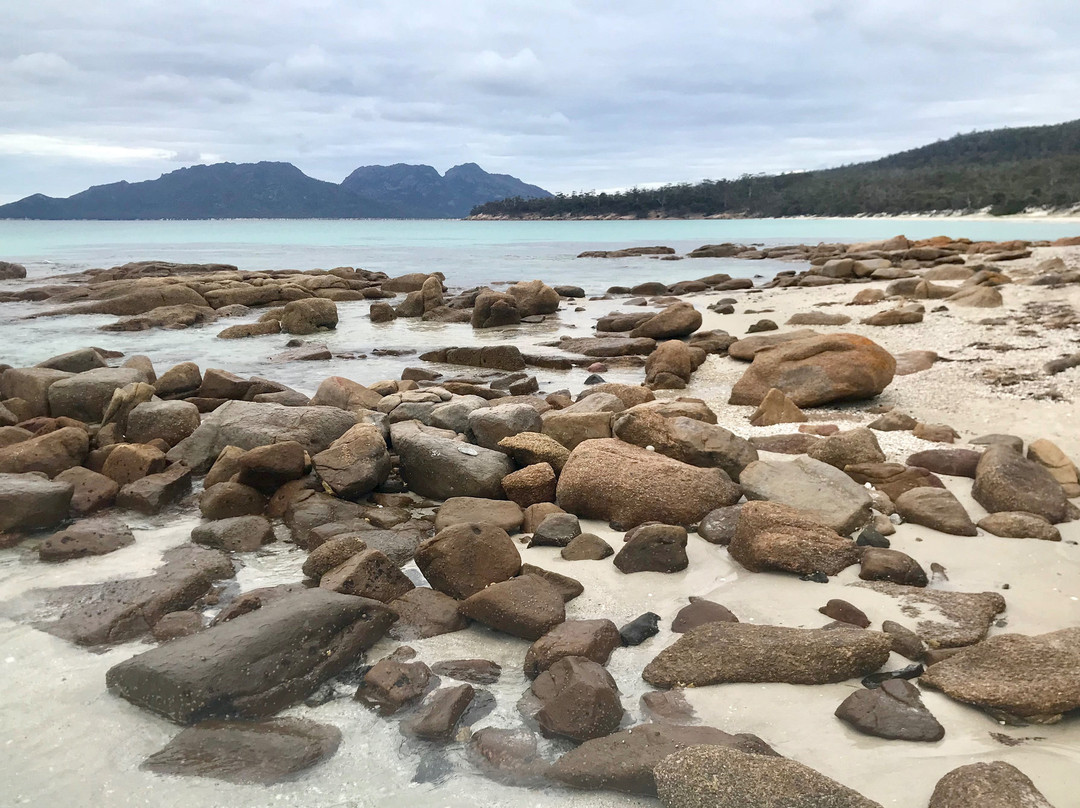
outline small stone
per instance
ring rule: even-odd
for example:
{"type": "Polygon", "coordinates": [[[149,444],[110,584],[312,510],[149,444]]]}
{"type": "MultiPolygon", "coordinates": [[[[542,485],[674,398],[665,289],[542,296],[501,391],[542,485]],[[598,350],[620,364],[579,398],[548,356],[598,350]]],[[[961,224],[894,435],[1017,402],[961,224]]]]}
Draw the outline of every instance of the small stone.
{"type": "Polygon", "coordinates": [[[586,560],[601,560],[614,554],[614,549],[606,541],[591,533],[582,533],[570,541],[561,551],[562,558],[573,561],[586,560]]]}
{"type": "Polygon", "coordinates": [[[659,633],[659,626],[660,616],[652,612],[646,612],[620,628],[619,632],[623,645],[630,647],[639,645],[646,640],[659,633]]]}
{"type": "Polygon", "coordinates": [[[738,618],[729,610],[720,604],[695,596],[691,596],[689,605],[682,608],[672,622],[671,629],[672,633],[684,633],[701,625],[713,622],[739,622],[738,618]]]}
{"type": "Polygon", "coordinates": [[[896,550],[871,547],[863,549],[859,578],[869,581],[889,581],[906,586],[925,587],[929,581],[926,571],[910,556],[896,550]]]}
{"type": "Polygon", "coordinates": [[[869,627],[870,621],[863,611],[846,601],[839,599],[830,599],[825,606],[819,608],[818,611],[826,616],[838,621],[846,623],[862,628],[869,627]]]}

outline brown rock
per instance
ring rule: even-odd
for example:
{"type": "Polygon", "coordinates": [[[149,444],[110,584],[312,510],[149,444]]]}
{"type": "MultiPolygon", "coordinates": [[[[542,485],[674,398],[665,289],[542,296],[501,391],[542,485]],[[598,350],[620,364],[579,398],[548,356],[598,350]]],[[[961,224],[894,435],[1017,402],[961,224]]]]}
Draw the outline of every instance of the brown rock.
{"type": "Polygon", "coordinates": [[[953,769],[939,780],[931,797],[928,808],[1053,808],[1030,779],[1018,769],[1002,760],[986,763],[975,763],[953,769]]]}
{"type": "Polygon", "coordinates": [[[468,683],[455,686],[438,689],[428,697],[415,715],[401,725],[402,732],[430,741],[450,741],[453,737],[456,726],[473,700],[476,691],[468,683]]]}
{"type": "Polygon", "coordinates": [[[496,526],[480,523],[462,523],[443,529],[432,538],[422,543],[416,552],[415,559],[417,565],[433,588],[458,599],[464,599],[481,592],[490,585],[509,580],[519,572],[521,559],[516,547],[505,531],[496,526]]]}
{"type": "Polygon", "coordinates": [[[842,470],[851,465],[866,463],[877,463],[885,461],[885,456],[881,449],[873,432],[867,428],[862,427],[836,433],[810,448],[807,454],[812,458],[826,463],[842,470]]]}
{"type": "Polygon", "coordinates": [[[410,662],[401,659],[403,646],[392,655],[380,660],[367,671],[354,697],[383,716],[393,715],[406,705],[419,699],[426,691],[431,678],[431,672],[427,665],[420,661],[410,662]]]}
{"type": "Polygon", "coordinates": [[[254,489],[236,482],[223,482],[204,490],[199,497],[200,512],[205,519],[214,520],[237,516],[262,514],[266,508],[266,498],[254,489]]]}
{"type": "Polygon", "coordinates": [[[1027,457],[1045,467],[1062,487],[1067,497],[1071,498],[1080,497],[1080,480],[1076,466],[1060,448],[1050,441],[1045,439],[1040,439],[1031,443],[1028,448],[1027,457]]]}
{"type": "Polygon", "coordinates": [[[372,549],[365,549],[341,563],[336,567],[322,575],[319,586],[343,594],[365,597],[387,603],[395,600],[415,587],[410,579],[380,551],[372,549]]]}
{"type": "Polygon", "coordinates": [[[925,587],[929,581],[924,569],[913,558],[897,550],[873,547],[863,547],[859,578],[869,581],[890,581],[896,584],[917,587],[925,587]]]}
{"type": "Polygon", "coordinates": [[[85,430],[75,427],[65,427],[55,431],[10,445],[0,450],[0,473],[19,474],[33,472],[42,472],[50,477],[54,477],[66,470],[83,463],[89,451],[89,436],[85,430]]]}
{"type": "Polygon", "coordinates": [[[400,641],[410,641],[462,630],[468,626],[469,621],[458,612],[458,602],[449,596],[430,588],[416,587],[387,605],[399,618],[390,630],[390,636],[400,641]]]}
{"type": "Polygon", "coordinates": [[[782,423],[799,423],[808,421],[806,416],[792,400],[779,389],[772,388],[767,393],[749,419],[752,426],[770,426],[782,423]]]}
{"type": "Polygon", "coordinates": [[[605,619],[592,620],[573,620],[560,623],[530,646],[525,656],[524,671],[527,678],[534,679],[564,657],[582,657],[600,665],[605,665],[612,652],[622,644],[618,629],[612,621],[605,619]]]}
{"type": "Polygon", "coordinates": [[[863,628],[869,627],[870,621],[863,611],[846,601],[839,599],[830,599],[825,606],[818,608],[819,612],[835,620],[863,628]]]}
{"type": "Polygon", "coordinates": [[[49,537],[39,545],[38,552],[42,561],[57,562],[90,556],[103,555],[133,544],[135,540],[131,530],[118,520],[100,518],[80,521],[68,528],[49,537]]]}
{"type": "Polygon", "coordinates": [[[529,432],[523,432],[499,440],[499,447],[508,451],[517,463],[526,466],[542,463],[547,463],[557,472],[561,471],[570,454],[570,450],[557,440],[545,434],[529,432]]]}
{"type": "Polygon", "coordinates": [[[166,466],[165,454],[157,448],[144,444],[118,444],[108,456],[101,473],[113,480],[121,487],[149,475],[162,472],[166,466]]]}
{"type": "Polygon", "coordinates": [[[859,560],[859,548],[848,538],[841,536],[810,515],[794,508],[774,502],[752,501],[743,505],[739,513],[734,536],[728,547],[731,557],[748,569],[755,572],[778,570],[801,574],[812,574],[818,572],[833,576],[859,560]]]}
{"type": "Polygon", "coordinates": [[[920,487],[906,491],[894,499],[897,510],[906,521],[954,535],[969,536],[977,536],[977,530],[962,505],[949,490],[941,488],[920,487]]]}
{"type": "Polygon", "coordinates": [[[917,687],[902,678],[884,681],[879,688],[858,690],[849,695],[835,711],[835,715],[843,721],[864,734],[890,739],[931,742],[940,741],[944,736],[946,731],[923,704],[917,687]]]}
{"type": "Polygon", "coordinates": [[[925,617],[916,623],[915,631],[930,649],[953,648],[971,645],[983,639],[997,615],[1006,609],[1005,599],[997,592],[966,593],[905,586],[883,581],[859,582],[851,585],[869,589],[899,599],[901,612],[913,618],[925,617]]]}
{"type": "Polygon", "coordinates": [[[914,453],[906,459],[906,465],[920,467],[936,474],[967,477],[974,479],[977,465],[982,453],[973,450],[965,449],[933,449],[914,453]]]}
{"type": "Polygon", "coordinates": [[[690,596],[688,606],[683,607],[672,621],[671,629],[672,633],[684,633],[701,625],[713,622],[739,622],[738,618],[729,610],[721,605],[700,597],[690,596]]]}
{"type": "Polygon", "coordinates": [[[1030,538],[1051,541],[1061,541],[1060,532],[1044,518],[1040,516],[1023,512],[1009,512],[1005,511],[988,515],[977,523],[978,527],[996,536],[1011,538],[1030,538]]]}
{"type": "Polygon", "coordinates": [[[74,487],[74,494],[71,501],[71,512],[76,515],[84,516],[110,506],[114,503],[120,487],[115,481],[101,474],[80,466],[76,466],[56,475],[56,481],[71,483],[74,487]]]}
{"type": "Polygon", "coordinates": [[[608,735],[618,728],[624,713],[615,681],[605,669],[594,661],[580,657],[571,656],[562,658],[538,675],[532,686],[532,692],[543,704],[536,717],[544,735],[566,737],[576,741],[583,741],[608,735]]]}
{"type": "Polygon", "coordinates": [[[686,552],[687,532],[684,527],[671,525],[650,523],[641,525],[626,534],[624,546],[616,555],[613,561],[615,567],[625,574],[648,571],[666,573],[676,572],[685,569],[689,563],[686,552]]]}
{"type": "Polygon", "coordinates": [[[589,560],[601,560],[614,554],[614,549],[605,541],[594,534],[582,533],[570,541],[561,551],[562,558],[572,561],[589,560]]]}
{"type": "Polygon", "coordinates": [[[531,465],[510,474],[503,478],[502,485],[508,499],[523,508],[542,502],[553,502],[556,495],[556,475],[551,466],[546,462],[531,465]]]}
{"type": "Polygon", "coordinates": [[[489,499],[477,497],[451,497],[442,504],[436,513],[435,528],[438,532],[454,525],[475,523],[493,525],[511,534],[516,532],[521,528],[524,516],[521,505],[510,501],[489,499]]]}
{"type": "Polygon", "coordinates": [[[535,641],[566,619],[563,599],[556,588],[536,575],[526,575],[490,585],[465,599],[459,606],[459,612],[463,615],[505,633],[535,641]]]}

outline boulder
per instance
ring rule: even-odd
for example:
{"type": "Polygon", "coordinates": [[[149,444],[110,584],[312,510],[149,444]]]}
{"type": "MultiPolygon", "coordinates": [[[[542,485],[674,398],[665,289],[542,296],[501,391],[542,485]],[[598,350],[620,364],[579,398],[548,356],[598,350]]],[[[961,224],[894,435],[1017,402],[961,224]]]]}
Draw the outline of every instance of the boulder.
{"type": "Polygon", "coordinates": [[[257,447],[244,451],[236,447],[226,447],[219,456],[204,481],[204,486],[209,487],[217,483],[229,480],[236,474],[236,482],[249,486],[267,495],[271,495],[284,484],[302,477],[308,465],[305,448],[296,441],[287,440],[257,447]]]}
{"type": "Polygon", "coordinates": [[[316,473],[324,485],[338,497],[354,500],[369,493],[388,478],[391,468],[391,461],[381,429],[371,424],[360,423],[352,427],[332,443],[330,447],[312,456],[312,463],[316,473]]]}
{"type": "Polygon", "coordinates": [[[509,580],[520,571],[521,559],[516,547],[505,531],[495,525],[479,523],[460,523],[443,529],[432,538],[422,543],[416,551],[415,562],[433,588],[458,599],[465,599],[482,591],[491,585],[509,580]]]}
{"type": "Polygon", "coordinates": [[[728,548],[731,557],[753,572],[777,570],[803,575],[818,573],[835,575],[859,560],[859,549],[849,538],[840,535],[807,513],[785,505],[773,502],[751,501],[742,506],[738,514],[735,531],[728,548]]]}
{"type": "Polygon", "coordinates": [[[605,541],[592,533],[582,533],[573,539],[561,550],[560,554],[563,559],[572,561],[589,560],[601,560],[614,554],[614,549],[605,541]]]}
{"type": "Polygon", "coordinates": [[[550,514],[537,526],[528,547],[541,546],[566,547],[576,537],[581,534],[580,524],[578,518],[572,514],[559,512],[550,514]]]}
{"type": "Polygon", "coordinates": [[[830,402],[871,398],[881,393],[892,380],[896,365],[893,356],[871,340],[851,334],[836,334],[795,340],[755,353],[752,364],[733,387],[730,399],[730,404],[759,405],[769,390],[775,388],[781,390],[799,407],[816,406],[830,402]]]}
{"type": "Polygon", "coordinates": [[[835,712],[837,717],[863,734],[889,739],[931,742],[940,741],[945,735],[944,728],[923,704],[917,687],[902,678],[884,681],[879,688],[856,690],[842,702],[835,712]]]}
{"type": "Polygon", "coordinates": [[[311,579],[318,580],[325,574],[350,558],[366,549],[367,545],[360,534],[354,533],[345,533],[329,539],[312,550],[304,562],[302,569],[303,574],[311,579]]]}
{"type": "Polygon", "coordinates": [[[392,715],[407,705],[420,699],[427,691],[431,682],[431,672],[429,667],[421,661],[410,661],[415,655],[415,650],[402,645],[391,655],[380,660],[365,673],[354,698],[384,716],[392,715]]]}
{"type": "Polygon", "coordinates": [[[651,446],[655,452],[687,464],[707,468],[720,468],[733,480],[737,480],[745,466],[758,459],[757,451],[748,442],[722,427],[683,416],[665,417],[654,408],[634,407],[615,416],[612,427],[613,435],[623,441],[643,448],[651,446]]]}
{"type": "Polygon", "coordinates": [[[536,575],[525,575],[489,585],[465,599],[459,606],[459,613],[489,627],[511,635],[535,641],[566,619],[563,598],[555,587],[536,575]]]}
{"type": "Polygon", "coordinates": [[[183,401],[147,401],[136,406],[127,414],[125,436],[130,443],[148,443],[156,439],[161,439],[171,447],[190,435],[197,429],[201,422],[201,417],[196,405],[183,401]]]}
{"type": "Polygon", "coordinates": [[[928,668],[921,681],[955,699],[984,709],[996,714],[1035,723],[1054,723],[1063,715],[1080,707],[1080,679],[1076,676],[1080,663],[1080,627],[1071,627],[1040,635],[999,634],[967,648],[928,668]]]}
{"type": "Polygon", "coordinates": [[[446,500],[438,509],[435,516],[435,531],[441,531],[451,526],[469,523],[479,523],[497,526],[509,534],[516,533],[522,526],[524,514],[520,506],[511,501],[469,497],[453,497],[446,500]]]}
{"type": "Polygon", "coordinates": [[[969,764],[953,769],[942,777],[935,786],[928,808],[1054,808],[1023,772],[1005,761],[992,761],[969,764]]]}
{"type": "Polygon", "coordinates": [[[67,470],[82,464],[89,451],[89,437],[86,431],[77,427],[64,427],[55,431],[19,442],[0,449],[0,473],[11,474],[20,474],[38,472],[54,477],[67,470]]]}
{"type": "Polygon", "coordinates": [[[307,298],[291,301],[285,305],[280,321],[282,332],[291,334],[304,335],[336,328],[338,321],[338,311],[334,301],[323,298],[307,298]]]}
{"type": "Polygon", "coordinates": [[[256,515],[243,515],[215,520],[197,526],[192,530],[191,537],[192,541],[200,545],[232,552],[248,552],[256,550],[263,545],[274,541],[275,537],[272,526],[266,518],[256,515]]]}
{"type": "Polygon", "coordinates": [[[435,690],[425,701],[414,715],[400,725],[403,733],[429,741],[449,741],[453,739],[457,724],[473,701],[475,694],[474,688],[468,683],[435,690]]]}
{"type": "Polygon", "coordinates": [[[672,633],[684,633],[701,625],[713,622],[739,622],[738,618],[724,606],[700,597],[690,596],[689,604],[680,610],[672,622],[671,629],[672,633]]]}
{"type": "Polygon", "coordinates": [[[521,322],[521,313],[518,308],[517,301],[512,295],[493,291],[484,291],[476,297],[471,320],[472,328],[477,329],[515,325],[521,322]]]}
{"type": "Polygon", "coordinates": [[[259,722],[207,721],[183,730],[161,749],[145,760],[140,768],[160,774],[204,777],[239,784],[274,785],[331,757],[336,751],[341,739],[341,733],[336,727],[301,718],[275,718],[259,722]]]}
{"type": "Polygon", "coordinates": [[[740,484],[748,500],[765,500],[782,504],[804,511],[838,533],[847,535],[870,522],[871,498],[865,489],[842,472],[827,464],[807,457],[798,457],[790,461],[759,460],[747,466],[740,476],[740,484]]]}
{"type": "Polygon", "coordinates": [[[342,670],[385,634],[395,616],[382,603],[319,589],[310,589],[279,598],[252,612],[137,655],[110,668],[105,679],[110,691],[133,703],[183,725],[224,715],[257,718],[272,714],[304,698],[328,678],[342,670]],[[262,673],[252,677],[253,669],[262,673]]]}
{"type": "Polygon", "coordinates": [[[420,430],[413,422],[401,422],[391,426],[392,444],[400,458],[402,478],[412,491],[422,496],[441,500],[462,496],[498,499],[503,498],[502,479],[515,470],[509,457],[501,452],[474,446],[420,430]]]}
{"type": "Polygon", "coordinates": [[[896,550],[869,546],[862,549],[861,560],[860,579],[870,581],[890,581],[896,584],[917,587],[925,587],[929,581],[927,574],[920,564],[908,555],[896,550]]]}
{"type": "Polygon", "coordinates": [[[458,602],[451,597],[438,591],[424,587],[417,587],[386,605],[399,617],[390,632],[391,637],[400,641],[409,641],[431,637],[462,630],[468,626],[469,620],[458,613],[458,602]]]}
{"type": "Polygon", "coordinates": [[[35,474],[18,474],[0,473],[0,533],[7,531],[22,531],[53,527],[67,519],[74,489],[70,482],[50,481],[35,474]]]}
{"type": "Polygon", "coordinates": [[[267,499],[257,490],[239,483],[230,481],[217,484],[203,491],[199,496],[199,508],[204,519],[217,520],[240,516],[262,514],[266,509],[267,499]]]}
{"type": "Polygon", "coordinates": [[[603,667],[592,660],[577,656],[568,656],[560,659],[538,675],[532,685],[532,693],[543,703],[536,717],[543,735],[563,737],[579,742],[608,735],[618,728],[624,713],[615,681],[603,667]]]}
{"type": "Polygon", "coordinates": [[[618,440],[602,439],[582,442],[573,450],[560,476],[556,493],[559,506],[578,516],[616,522],[626,530],[649,520],[676,525],[694,525],[709,512],[720,506],[734,504],[742,494],[721,469],[695,467],[618,440]]]}
{"type": "Polygon", "coordinates": [[[191,490],[192,470],[182,463],[173,463],[162,472],[144,477],[122,487],[116,497],[117,506],[138,511],[144,514],[156,514],[169,505],[173,504],[191,490]]]}
{"type": "Polygon", "coordinates": [[[844,470],[848,476],[856,482],[864,485],[869,484],[893,501],[914,489],[936,490],[946,493],[944,483],[934,475],[922,468],[893,463],[872,462],[847,465],[844,470]]]}
{"type": "Polygon", "coordinates": [[[932,449],[918,452],[909,456],[905,462],[909,466],[920,467],[936,474],[974,478],[977,465],[981,457],[981,453],[977,451],[968,449],[932,449]]]}
{"type": "Polygon", "coordinates": [[[55,356],[37,364],[36,367],[54,369],[76,374],[93,369],[108,366],[105,360],[97,348],[87,347],[55,356]]]}
{"type": "Polygon", "coordinates": [[[977,530],[963,506],[949,490],[941,488],[917,487],[902,493],[894,500],[898,512],[906,521],[954,535],[969,536],[977,536],[977,530]]]}
{"type": "Polygon", "coordinates": [[[590,412],[567,412],[560,410],[553,410],[542,414],[542,434],[571,451],[584,441],[611,437],[612,413],[606,411],[590,412]]]}
{"type": "Polygon", "coordinates": [[[153,385],[157,394],[164,398],[192,393],[200,388],[202,383],[202,374],[197,364],[193,362],[185,362],[174,366],[157,378],[153,385]]]}
{"type": "Polygon", "coordinates": [[[561,297],[557,291],[539,280],[517,282],[507,287],[506,292],[515,300],[520,317],[551,314],[558,310],[561,297]]]}
{"type": "Polygon", "coordinates": [[[17,263],[5,261],[0,261],[0,280],[4,280],[21,279],[26,277],[26,268],[22,265],[17,263]]]}
{"type": "Polygon", "coordinates": [[[146,381],[146,375],[136,368],[106,368],[89,370],[55,382],[48,387],[49,412],[54,417],[66,416],[89,423],[100,422],[107,406],[116,390],[133,383],[146,381]]]}
{"type": "Polygon", "coordinates": [[[522,432],[499,440],[499,448],[509,454],[521,467],[547,462],[557,473],[561,471],[570,454],[570,450],[556,439],[539,432],[522,432]]]}
{"type": "Polygon", "coordinates": [[[747,734],[733,735],[709,726],[680,726],[672,724],[646,723],[602,737],[590,740],[563,755],[552,767],[550,774],[553,779],[579,789],[605,789],[648,796],[656,796],[655,768],[664,760],[678,751],[691,747],[727,747],[755,754],[776,755],[768,745],[755,736],[747,734]]]}
{"type": "Polygon", "coordinates": [[[120,443],[113,446],[101,470],[103,475],[113,480],[121,487],[144,477],[164,471],[166,464],[165,454],[159,449],[147,444],[120,443]]]}
{"type": "Polygon", "coordinates": [[[560,660],[567,657],[582,657],[600,665],[605,665],[612,652],[622,645],[618,629],[612,621],[605,619],[590,620],[571,620],[559,624],[531,645],[525,656],[524,671],[528,678],[533,679],[560,660]]]}
{"type": "Polygon", "coordinates": [[[648,319],[636,326],[630,333],[631,338],[647,337],[658,340],[664,340],[688,336],[702,326],[702,315],[692,304],[680,301],[665,308],[648,319]]]}
{"type": "Polygon", "coordinates": [[[50,536],[38,546],[38,554],[42,561],[57,562],[90,556],[103,555],[133,544],[135,540],[131,530],[127,526],[115,519],[100,518],[80,521],[68,528],[50,536]]]}
{"type": "Polygon", "coordinates": [[[468,416],[468,428],[477,444],[487,449],[502,451],[506,451],[499,446],[501,440],[520,433],[537,433],[541,431],[543,423],[539,412],[530,404],[522,403],[491,406],[472,410],[468,416]]]}
{"type": "Polygon", "coordinates": [[[1080,477],[1076,466],[1070,459],[1057,445],[1046,439],[1040,439],[1031,443],[1028,448],[1027,457],[1045,467],[1062,487],[1068,498],[1080,497],[1080,477]]]}
{"type": "Polygon", "coordinates": [[[749,421],[752,426],[771,426],[783,423],[802,423],[808,421],[807,417],[784,392],[773,387],[766,394],[759,405],[750,416],[749,421]]]}
{"type": "Polygon", "coordinates": [[[731,682],[779,682],[791,684],[821,684],[838,682],[875,672],[887,661],[891,648],[891,639],[884,633],[858,629],[802,629],[744,623],[713,622],[703,625],[684,634],[648,664],[643,673],[644,680],[657,687],[699,686],[731,682]]]}
{"type": "Polygon", "coordinates": [[[851,789],[800,763],[785,758],[745,753],[734,749],[715,746],[701,746],[674,753],[656,766],[655,777],[658,796],[665,808],[784,808],[798,806],[821,808],[882,808],[879,804],[864,797],[851,789]]]}
{"type": "Polygon", "coordinates": [[[975,500],[991,513],[1006,511],[1023,511],[1041,516],[1054,524],[1064,521],[1068,512],[1068,503],[1062,486],[1044,466],[1021,455],[1007,446],[998,444],[990,446],[984,453],[978,464],[972,494],[975,500]]]}
{"type": "Polygon", "coordinates": [[[665,573],[677,572],[686,569],[689,563],[686,552],[687,540],[687,530],[682,526],[649,523],[635,528],[626,535],[624,545],[613,560],[614,566],[625,574],[647,571],[665,573]]]}
{"type": "Polygon", "coordinates": [[[677,340],[670,340],[660,344],[647,358],[645,366],[646,373],[645,382],[650,389],[684,389],[689,382],[691,375],[700,362],[695,361],[694,350],[685,343],[677,340]]]}
{"type": "Polygon", "coordinates": [[[814,337],[821,336],[816,332],[810,329],[801,329],[795,331],[751,336],[745,337],[731,344],[728,349],[728,355],[732,358],[742,361],[751,362],[757,353],[781,344],[814,337]]]}
{"type": "Polygon", "coordinates": [[[522,507],[526,508],[537,503],[554,501],[556,494],[556,476],[554,471],[548,463],[541,463],[527,466],[502,478],[502,487],[508,499],[522,507]]]}
{"type": "Polygon", "coordinates": [[[74,493],[71,500],[71,514],[85,516],[112,505],[115,501],[120,488],[115,481],[101,474],[80,466],[75,466],[55,476],[55,481],[71,483],[74,487],[74,493]]]}
{"type": "Polygon", "coordinates": [[[48,390],[54,383],[73,377],[73,374],[66,371],[46,368],[9,368],[0,373],[0,400],[17,399],[24,401],[29,413],[26,417],[50,415],[48,394],[48,390]]]}
{"type": "Polygon", "coordinates": [[[709,543],[727,546],[734,536],[742,505],[737,504],[718,508],[708,513],[700,522],[697,529],[698,535],[709,543]]]}
{"type": "Polygon", "coordinates": [[[337,566],[323,574],[318,585],[322,588],[348,595],[358,596],[388,603],[400,597],[415,587],[412,581],[384,554],[378,550],[367,548],[347,559],[337,566]]]}
{"type": "Polygon", "coordinates": [[[278,404],[241,401],[230,401],[215,409],[191,435],[172,448],[166,455],[171,462],[181,462],[197,473],[205,473],[226,446],[237,446],[243,450],[278,442],[297,441],[311,456],[321,452],[356,424],[356,416],[337,408],[324,406],[292,407],[278,404]]]}
{"type": "Polygon", "coordinates": [[[335,376],[326,379],[321,383],[311,401],[311,406],[323,406],[334,407],[351,412],[358,412],[362,410],[375,409],[384,397],[379,393],[347,378],[335,376]]]}
{"type": "Polygon", "coordinates": [[[1030,538],[1051,541],[1061,541],[1061,533],[1043,517],[1023,512],[1011,512],[1005,511],[988,515],[977,523],[977,527],[996,536],[1011,538],[1030,538]]]}
{"type": "Polygon", "coordinates": [[[819,443],[814,445],[807,453],[809,457],[843,470],[848,466],[864,463],[877,463],[884,462],[886,458],[872,430],[864,426],[850,430],[842,431],[827,437],[819,443]]]}

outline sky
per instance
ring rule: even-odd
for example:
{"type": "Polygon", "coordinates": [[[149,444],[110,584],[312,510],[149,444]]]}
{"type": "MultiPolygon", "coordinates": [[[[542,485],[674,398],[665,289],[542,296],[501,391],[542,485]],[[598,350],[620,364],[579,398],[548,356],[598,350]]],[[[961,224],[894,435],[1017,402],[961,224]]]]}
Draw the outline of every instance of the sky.
{"type": "Polygon", "coordinates": [[[5,3],[0,51],[0,204],[39,192],[64,197],[96,184],[150,179],[189,164],[286,160],[316,178],[339,182],[359,165],[405,162],[433,165],[440,171],[467,161],[557,191],[605,189],[827,167],[869,159],[976,129],[1053,123],[1080,118],[1080,2],[1073,0],[673,0],[669,3],[585,0],[230,0],[37,0],[5,3]]]}

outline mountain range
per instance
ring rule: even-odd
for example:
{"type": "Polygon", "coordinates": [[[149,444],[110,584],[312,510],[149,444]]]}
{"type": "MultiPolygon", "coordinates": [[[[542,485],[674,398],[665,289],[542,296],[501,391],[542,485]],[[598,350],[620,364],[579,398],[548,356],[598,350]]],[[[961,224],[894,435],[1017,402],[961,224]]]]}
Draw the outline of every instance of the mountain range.
{"type": "Polygon", "coordinates": [[[441,175],[429,165],[360,166],[340,184],[313,179],[288,162],[225,163],[181,168],[153,180],[131,183],[125,181],[92,187],[65,199],[36,194],[0,207],[0,219],[96,219],[103,220],[261,218],[463,218],[477,205],[509,197],[528,198],[552,196],[548,191],[505,174],[490,174],[472,162],[453,167],[441,175]]]}
{"type": "Polygon", "coordinates": [[[738,178],[609,193],[582,192],[541,199],[509,198],[484,204],[473,210],[474,215],[498,218],[576,218],[607,217],[658,218],[828,216],[974,211],[986,210],[997,215],[1015,214],[1029,208],[1068,210],[1080,206],[1080,120],[1055,125],[998,129],[964,134],[868,162],[827,169],[771,175],[745,175],[738,178]]]}

